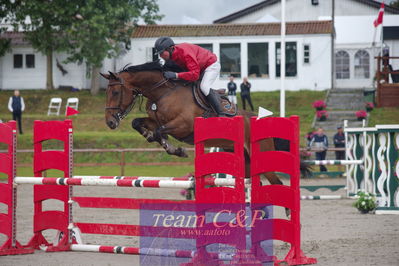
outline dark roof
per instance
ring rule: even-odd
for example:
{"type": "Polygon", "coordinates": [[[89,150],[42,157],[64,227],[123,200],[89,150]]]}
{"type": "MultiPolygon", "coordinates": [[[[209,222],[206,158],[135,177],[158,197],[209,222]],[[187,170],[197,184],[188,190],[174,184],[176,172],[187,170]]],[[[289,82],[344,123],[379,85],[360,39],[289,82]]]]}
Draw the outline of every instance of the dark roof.
{"type": "MultiPolygon", "coordinates": [[[[280,2],[280,0],[266,0],[259,3],[233,13],[226,16],[213,21],[213,23],[227,23],[244,16],[252,13],[258,10],[263,8],[274,4],[280,2]]],[[[352,0],[354,1],[362,3],[369,6],[374,7],[379,10],[381,4],[380,2],[371,0],[352,0]]],[[[385,6],[385,12],[389,12],[393,14],[399,14],[399,9],[386,5],[385,6]]]]}
{"type": "MultiPolygon", "coordinates": [[[[178,37],[185,37],[192,36],[190,37],[209,36],[242,36],[265,35],[280,35],[280,23],[254,23],[250,24],[210,24],[188,25],[152,25],[138,26],[132,34],[132,38],[147,38],[163,36],[178,37]]],[[[290,22],[286,23],[286,34],[328,34],[332,33],[332,21],[308,21],[306,22],[290,22]]]]}
{"type": "Polygon", "coordinates": [[[0,38],[5,39],[10,39],[11,41],[11,45],[14,46],[29,45],[29,43],[24,37],[24,33],[22,32],[4,32],[0,34],[0,38]]]}

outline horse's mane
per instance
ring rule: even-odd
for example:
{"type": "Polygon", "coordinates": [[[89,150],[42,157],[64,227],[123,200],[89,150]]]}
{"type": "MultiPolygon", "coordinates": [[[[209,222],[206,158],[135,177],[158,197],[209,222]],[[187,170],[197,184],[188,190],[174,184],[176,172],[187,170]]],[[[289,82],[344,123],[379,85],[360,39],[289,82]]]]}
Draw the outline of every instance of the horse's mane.
{"type": "Polygon", "coordinates": [[[130,72],[151,71],[170,71],[177,72],[181,72],[185,71],[174,62],[172,61],[168,61],[163,65],[161,65],[159,60],[156,61],[150,62],[149,62],[142,64],[133,66],[129,66],[129,64],[123,67],[123,69],[119,72],[130,72]]]}
{"type": "Polygon", "coordinates": [[[159,61],[152,61],[154,62],[149,62],[139,65],[131,66],[127,65],[119,72],[131,72],[150,71],[163,71],[163,68],[159,61]]]}

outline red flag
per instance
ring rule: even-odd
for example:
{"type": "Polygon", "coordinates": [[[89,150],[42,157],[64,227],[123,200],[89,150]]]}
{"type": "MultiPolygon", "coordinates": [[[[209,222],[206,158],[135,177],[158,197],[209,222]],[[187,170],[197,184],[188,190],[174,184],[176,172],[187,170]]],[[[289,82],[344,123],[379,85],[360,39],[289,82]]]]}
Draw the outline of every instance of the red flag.
{"type": "Polygon", "coordinates": [[[374,21],[374,27],[376,27],[381,24],[383,23],[384,6],[384,2],[382,2],[379,10],[378,16],[374,21]]]}
{"type": "Polygon", "coordinates": [[[68,106],[66,112],[66,116],[71,116],[79,113],[80,112],[75,109],[68,106]]]}

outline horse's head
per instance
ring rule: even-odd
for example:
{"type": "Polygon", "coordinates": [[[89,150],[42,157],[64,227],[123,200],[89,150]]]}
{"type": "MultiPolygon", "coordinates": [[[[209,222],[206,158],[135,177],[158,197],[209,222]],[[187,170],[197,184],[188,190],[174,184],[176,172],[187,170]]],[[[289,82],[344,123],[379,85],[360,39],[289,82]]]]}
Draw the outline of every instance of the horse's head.
{"type": "Polygon", "coordinates": [[[132,88],[126,88],[126,81],[123,76],[123,74],[116,74],[109,71],[109,74],[100,73],[103,77],[109,80],[108,86],[106,92],[106,98],[105,117],[106,123],[110,129],[114,129],[118,127],[121,120],[130,112],[134,105],[138,93],[132,88]]]}

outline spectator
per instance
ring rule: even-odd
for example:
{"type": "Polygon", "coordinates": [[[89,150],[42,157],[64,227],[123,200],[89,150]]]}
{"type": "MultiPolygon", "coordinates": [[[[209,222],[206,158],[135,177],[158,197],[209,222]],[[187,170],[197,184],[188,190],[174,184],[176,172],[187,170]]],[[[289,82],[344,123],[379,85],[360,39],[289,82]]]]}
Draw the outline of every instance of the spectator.
{"type": "Polygon", "coordinates": [[[315,133],[313,130],[309,131],[305,136],[306,141],[306,145],[309,146],[310,144],[310,142],[312,138],[315,133]]]}
{"type": "Polygon", "coordinates": [[[14,91],[14,96],[10,97],[9,99],[8,108],[12,114],[13,120],[16,120],[18,123],[19,134],[23,134],[21,120],[22,116],[22,112],[25,110],[25,106],[23,98],[20,95],[19,89],[14,91]]]}
{"type": "Polygon", "coordinates": [[[234,81],[234,76],[230,75],[232,76],[229,77],[230,81],[227,85],[228,91],[228,98],[231,103],[237,104],[237,100],[236,95],[237,86],[235,82],[234,81]]]}
{"type": "MultiPolygon", "coordinates": [[[[309,144],[309,148],[314,148],[314,150],[318,150],[315,152],[316,158],[316,160],[325,160],[328,146],[328,139],[324,132],[323,128],[318,128],[317,132],[313,136],[309,144]]],[[[327,169],[324,165],[320,165],[320,170],[321,172],[325,172],[328,170],[327,169]]]]}
{"type": "MultiPolygon", "coordinates": [[[[342,126],[338,126],[337,128],[337,132],[333,137],[333,141],[336,148],[345,148],[345,136],[343,132],[342,126]]],[[[337,160],[345,160],[345,151],[335,151],[336,159],[337,160]]],[[[341,172],[343,172],[343,167],[342,165],[338,165],[338,170],[341,172]]]]}
{"type": "Polygon", "coordinates": [[[247,77],[244,77],[243,80],[243,84],[242,82],[240,86],[241,92],[241,97],[242,101],[243,109],[246,110],[246,105],[245,101],[248,101],[248,103],[250,106],[252,111],[254,111],[254,107],[253,107],[250,95],[250,91],[251,85],[248,81],[247,77]]]}

